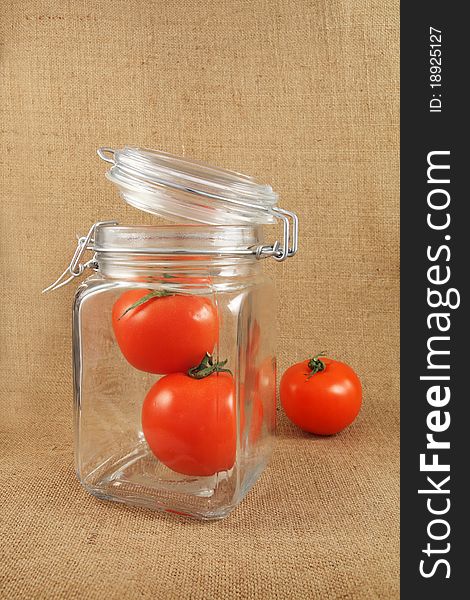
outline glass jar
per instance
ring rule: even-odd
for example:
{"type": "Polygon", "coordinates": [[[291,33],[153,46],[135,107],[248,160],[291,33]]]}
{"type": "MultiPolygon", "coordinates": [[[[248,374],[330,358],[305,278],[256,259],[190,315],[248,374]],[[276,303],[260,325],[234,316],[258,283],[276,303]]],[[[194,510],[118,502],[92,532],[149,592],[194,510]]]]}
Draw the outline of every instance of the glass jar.
{"type": "Polygon", "coordinates": [[[272,285],[262,272],[260,258],[270,256],[283,261],[297,250],[297,218],[278,208],[273,190],[242,175],[153,151],[127,148],[121,151],[99,150],[99,155],[113,165],[107,176],[118,185],[125,200],[140,209],[177,220],[178,224],[159,226],[121,226],[113,222],[96,223],[80,241],[68,269],[49,289],[57,288],[90,269],[92,274],[78,286],[73,309],[73,337],[75,412],[75,452],[77,476],[86,490],[98,497],[205,519],[224,518],[241,500],[262,473],[269,459],[276,412],[275,333],[272,285]],[[284,222],[284,242],[265,246],[262,225],[274,222],[278,217],[284,222]],[[94,254],[88,262],[81,262],[87,249],[94,254]]]}

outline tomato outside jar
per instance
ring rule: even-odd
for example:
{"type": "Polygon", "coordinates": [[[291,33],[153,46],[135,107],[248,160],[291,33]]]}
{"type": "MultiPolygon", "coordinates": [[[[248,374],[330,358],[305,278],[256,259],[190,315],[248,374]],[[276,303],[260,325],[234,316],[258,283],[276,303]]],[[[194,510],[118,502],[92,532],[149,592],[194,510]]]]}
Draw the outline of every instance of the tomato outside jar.
{"type": "Polygon", "coordinates": [[[173,222],[167,225],[120,225],[112,221],[96,222],[79,241],[70,264],[58,280],[44,291],[57,289],[88,272],[76,291],[73,312],[73,347],[75,415],[75,458],[77,477],[86,490],[97,497],[203,519],[223,518],[236,507],[259,477],[269,460],[275,423],[276,383],[273,289],[262,270],[262,258],[287,259],[297,252],[298,222],[295,214],[277,207],[277,196],[270,187],[244,175],[157,151],[129,148],[119,150],[103,148],[97,154],[111,165],[107,175],[130,205],[173,222]],[[282,242],[264,243],[263,226],[282,222],[282,242]]]}

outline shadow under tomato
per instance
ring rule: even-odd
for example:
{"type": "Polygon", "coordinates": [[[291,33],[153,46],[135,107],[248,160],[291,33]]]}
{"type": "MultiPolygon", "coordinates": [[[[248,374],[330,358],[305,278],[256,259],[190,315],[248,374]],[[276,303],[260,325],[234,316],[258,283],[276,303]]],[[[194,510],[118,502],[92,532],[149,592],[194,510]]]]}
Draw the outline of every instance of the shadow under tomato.
{"type": "Polygon", "coordinates": [[[314,440],[319,442],[331,440],[340,437],[354,427],[354,423],[337,433],[328,435],[319,435],[307,432],[301,429],[289,420],[283,411],[281,407],[277,407],[277,417],[276,438],[281,439],[307,439],[314,440]]]}

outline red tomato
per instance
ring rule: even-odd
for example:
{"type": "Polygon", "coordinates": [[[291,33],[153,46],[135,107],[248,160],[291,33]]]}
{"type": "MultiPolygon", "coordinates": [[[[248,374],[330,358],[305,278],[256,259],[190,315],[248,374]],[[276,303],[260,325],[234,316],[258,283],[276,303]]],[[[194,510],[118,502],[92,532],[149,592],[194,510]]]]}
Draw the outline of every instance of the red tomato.
{"type": "Polygon", "coordinates": [[[237,435],[236,418],[235,385],[233,377],[230,373],[219,372],[200,379],[195,379],[184,373],[175,373],[163,377],[152,386],[144,401],[142,412],[142,427],[145,438],[154,455],[164,464],[175,472],[191,476],[209,476],[221,471],[229,470],[235,464],[237,435]]]}
{"type": "Polygon", "coordinates": [[[176,295],[156,296],[129,310],[134,305],[153,291],[145,289],[135,289],[123,293],[114,304],[112,312],[112,323],[116,339],[124,356],[131,365],[140,370],[152,373],[162,374],[186,371],[194,365],[199,363],[207,351],[211,354],[218,338],[219,329],[217,309],[209,298],[193,295],[176,295]]]}
{"type": "Polygon", "coordinates": [[[360,380],[352,369],[344,363],[332,359],[316,357],[310,361],[304,361],[291,366],[283,375],[280,385],[280,395],[281,403],[288,418],[302,429],[308,432],[321,435],[329,435],[337,433],[352,423],[359,412],[362,401],[362,390],[360,380]],[[324,369],[312,374],[312,363],[316,360],[324,365],[324,369]]]}

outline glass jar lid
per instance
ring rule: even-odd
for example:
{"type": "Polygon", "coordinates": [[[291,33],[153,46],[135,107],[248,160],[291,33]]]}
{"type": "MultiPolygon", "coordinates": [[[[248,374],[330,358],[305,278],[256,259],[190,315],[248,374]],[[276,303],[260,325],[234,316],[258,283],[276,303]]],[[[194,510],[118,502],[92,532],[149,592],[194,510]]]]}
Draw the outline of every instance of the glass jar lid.
{"type": "Polygon", "coordinates": [[[88,251],[95,253],[126,253],[194,255],[245,257],[250,256],[258,259],[271,257],[278,261],[283,261],[296,254],[298,246],[298,219],[295,213],[281,208],[277,204],[278,195],[267,185],[259,183],[252,177],[159,151],[126,147],[120,151],[103,147],[98,150],[98,156],[112,165],[106,176],[117,185],[124,200],[136,208],[168,219],[179,224],[225,226],[223,231],[218,230],[205,239],[205,248],[191,244],[198,236],[195,230],[189,229],[178,241],[178,247],[168,247],[167,240],[148,236],[139,228],[120,227],[114,220],[94,223],[86,235],[80,237],[71,261],[60,277],[43,292],[60,288],[81,275],[88,268],[97,270],[98,266],[94,256],[84,263],[83,256],[88,251]],[[243,227],[248,226],[253,232],[264,224],[270,224],[278,221],[282,222],[283,232],[282,241],[276,241],[272,244],[263,244],[257,232],[255,239],[246,236],[243,227]],[[232,235],[227,235],[226,226],[233,226],[232,235]]]}
{"type": "Polygon", "coordinates": [[[124,200],[129,204],[139,209],[179,223],[194,222],[211,225],[270,224],[275,222],[276,216],[273,210],[277,205],[278,196],[269,185],[259,183],[252,177],[232,171],[211,166],[202,162],[174,156],[164,152],[146,149],[126,147],[122,149],[100,148],[97,154],[104,160],[112,165],[106,175],[109,180],[116,184],[124,200]]]}

